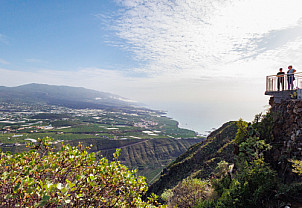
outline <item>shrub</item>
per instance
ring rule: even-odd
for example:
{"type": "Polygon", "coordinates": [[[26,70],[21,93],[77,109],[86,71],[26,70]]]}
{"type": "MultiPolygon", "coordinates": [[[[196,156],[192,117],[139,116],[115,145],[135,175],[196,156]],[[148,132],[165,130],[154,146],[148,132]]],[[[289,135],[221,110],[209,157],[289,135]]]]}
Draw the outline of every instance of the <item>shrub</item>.
{"type": "Polygon", "coordinates": [[[302,176],[302,161],[300,160],[291,160],[293,168],[292,172],[293,170],[293,172],[298,174],[298,175],[302,176]]]}
{"type": "Polygon", "coordinates": [[[261,113],[256,115],[252,125],[254,129],[256,129],[257,132],[261,140],[265,140],[266,142],[270,142],[274,140],[273,131],[276,121],[275,121],[277,117],[281,117],[280,113],[272,112],[271,113],[270,111],[265,114],[263,114],[261,113]]]}
{"type": "Polygon", "coordinates": [[[220,197],[217,202],[217,207],[265,207],[269,201],[274,195],[278,182],[276,177],[276,173],[270,168],[268,164],[264,162],[264,157],[263,153],[271,148],[271,145],[266,144],[264,140],[260,140],[259,137],[254,136],[243,139],[239,146],[240,152],[236,160],[236,165],[237,171],[234,180],[227,176],[216,182],[214,186],[220,197]]]}
{"type": "Polygon", "coordinates": [[[267,207],[267,204],[274,195],[276,188],[277,184],[276,175],[274,171],[270,169],[268,165],[259,159],[252,162],[241,167],[237,174],[235,178],[231,181],[227,178],[227,184],[229,184],[229,187],[225,187],[217,203],[218,207],[267,207]]]}
{"type": "Polygon", "coordinates": [[[248,132],[247,127],[248,127],[248,123],[244,121],[241,118],[237,123],[238,130],[237,131],[235,139],[235,143],[238,144],[239,144],[248,136],[248,132]]]}
{"type": "Polygon", "coordinates": [[[223,161],[219,163],[216,169],[217,173],[214,175],[217,176],[210,181],[217,195],[217,198],[213,200],[207,200],[199,203],[196,207],[200,207],[233,208],[238,208],[267,207],[271,206],[271,200],[275,197],[279,182],[275,171],[270,168],[269,164],[264,162],[264,152],[270,149],[270,145],[265,143],[265,141],[260,139],[250,125],[246,126],[244,122],[239,120],[238,131],[236,137],[238,142],[239,152],[235,159],[236,163],[235,168],[236,173],[235,173],[232,178],[230,174],[226,174],[228,165],[227,163],[223,161]],[[250,131],[247,131],[248,127],[250,131]]]}
{"type": "Polygon", "coordinates": [[[182,207],[187,208],[192,207],[200,201],[202,200],[209,199],[212,197],[213,191],[211,187],[207,181],[205,181],[198,179],[187,178],[180,182],[177,186],[172,189],[167,190],[161,195],[162,199],[166,201],[169,207],[182,207]]]}
{"type": "Polygon", "coordinates": [[[110,162],[106,159],[95,153],[88,154],[85,148],[79,143],[79,147],[72,147],[68,145],[63,145],[60,151],[54,152],[51,146],[51,138],[42,138],[38,143],[33,150],[19,154],[13,154],[0,152],[0,207],[138,207],[142,207],[151,206],[151,199],[147,202],[142,202],[141,195],[147,191],[146,183],[144,178],[135,176],[136,172],[128,170],[126,166],[120,164],[118,161],[119,150],[114,155],[114,161],[110,162]]]}

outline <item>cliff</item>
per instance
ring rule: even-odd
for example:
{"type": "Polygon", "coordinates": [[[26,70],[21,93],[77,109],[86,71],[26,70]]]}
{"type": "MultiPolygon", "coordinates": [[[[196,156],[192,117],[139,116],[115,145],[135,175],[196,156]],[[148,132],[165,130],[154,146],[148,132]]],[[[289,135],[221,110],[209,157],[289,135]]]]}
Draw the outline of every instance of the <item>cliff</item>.
{"type": "Polygon", "coordinates": [[[148,193],[155,193],[160,195],[165,189],[169,189],[177,185],[181,181],[186,178],[190,176],[196,178],[205,179],[209,177],[217,165],[217,163],[223,160],[230,162],[233,162],[233,146],[232,142],[235,138],[237,130],[236,122],[232,121],[226,123],[216,130],[210,134],[206,140],[193,146],[186,152],[177,158],[177,159],[161,172],[160,178],[149,187],[148,193]]]}
{"type": "Polygon", "coordinates": [[[271,165],[278,173],[280,178],[282,178],[285,183],[290,183],[301,179],[296,174],[292,173],[290,160],[293,159],[302,160],[302,100],[288,100],[277,103],[270,101],[271,107],[270,112],[272,116],[272,137],[269,142],[272,146],[272,150],[268,153],[266,158],[271,165]]]}
{"type": "Polygon", "coordinates": [[[258,114],[252,124],[245,123],[246,127],[240,127],[245,132],[241,141],[235,139],[238,128],[235,122],[229,122],[210,134],[206,140],[193,146],[163,170],[159,179],[150,186],[148,193],[155,193],[160,195],[166,190],[175,188],[185,178],[193,178],[206,179],[215,188],[214,200],[203,203],[202,199],[197,207],[223,207],[256,207],[277,207],[279,208],[287,206],[292,208],[297,207],[302,207],[302,188],[301,177],[292,171],[292,160],[302,160],[302,100],[287,100],[280,103],[274,103],[272,98],[270,101],[271,107],[266,115],[258,114]],[[224,178],[216,178],[214,173],[218,163],[223,160],[232,165],[232,173],[224,178]],[[261,145],[267,145],[269,150],[264,151],[263,161],[260,157],[261,145]],[[228,206],[233,203],[238,204],[235,206],[228,206]],[[208,202],[212,206],[205,206],[208,202]],[[256,192],[261,194],[255,196],[256,192]]]}

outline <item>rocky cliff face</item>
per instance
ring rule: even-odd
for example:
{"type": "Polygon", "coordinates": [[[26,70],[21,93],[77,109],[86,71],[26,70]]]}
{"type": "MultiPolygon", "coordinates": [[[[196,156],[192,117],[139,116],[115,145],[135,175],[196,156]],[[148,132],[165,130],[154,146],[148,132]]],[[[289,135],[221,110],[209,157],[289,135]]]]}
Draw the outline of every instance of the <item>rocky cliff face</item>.
{"type": "Polygon", "coordinates": [[[286,182],[290,182],[295,181],[300,179],[296,174],[292,173],[291,168],[290,160],[295,159],[302,160],[302,100],[287,100],[280,103],[274,103],[272,99],[270,101],[273,124],[272,132],[273,136],[272,140],[270,143],[273,147],[269,153],[267,158],[272,166],[278,173],[281,178],[286,182]]]}

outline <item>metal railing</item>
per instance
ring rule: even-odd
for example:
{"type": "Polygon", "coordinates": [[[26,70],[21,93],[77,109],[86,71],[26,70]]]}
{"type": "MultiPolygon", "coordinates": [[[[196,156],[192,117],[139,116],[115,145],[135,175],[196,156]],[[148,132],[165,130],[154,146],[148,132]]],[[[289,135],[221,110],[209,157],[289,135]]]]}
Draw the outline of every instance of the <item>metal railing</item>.
{"type": "Polygon", "coordinates": [[[280,91],[285,90],[290,90],[301,89],[302,87],[302,72],[298,73],[295,73],[291,75],[288,75],[286,74],[282,76],[278,75],[271,75],[266,77],[266,92],[280,91]],[[279,88],[278,86],[279,84],[279,88]]]}

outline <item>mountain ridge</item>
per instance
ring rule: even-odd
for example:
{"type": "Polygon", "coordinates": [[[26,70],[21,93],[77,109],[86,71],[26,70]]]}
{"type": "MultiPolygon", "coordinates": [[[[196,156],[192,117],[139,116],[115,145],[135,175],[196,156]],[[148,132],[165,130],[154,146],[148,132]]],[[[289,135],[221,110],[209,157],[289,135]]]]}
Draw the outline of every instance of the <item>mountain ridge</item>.
{"type": "Polygon", "coordinates": [[[51,85],[45,84],[31,83],[14,87],[10,87],[0,86],[0,102],[28,103],[45,104],[53,105],[62,106],[78,109],[89,108],[97,109],[108,108],[123,108],[128,107],[132,108],[139,107],[136,103],[126,99],[118,95],[113,94],[84,88],[85,87],[75,87],[60,85],[51,85]]]}

